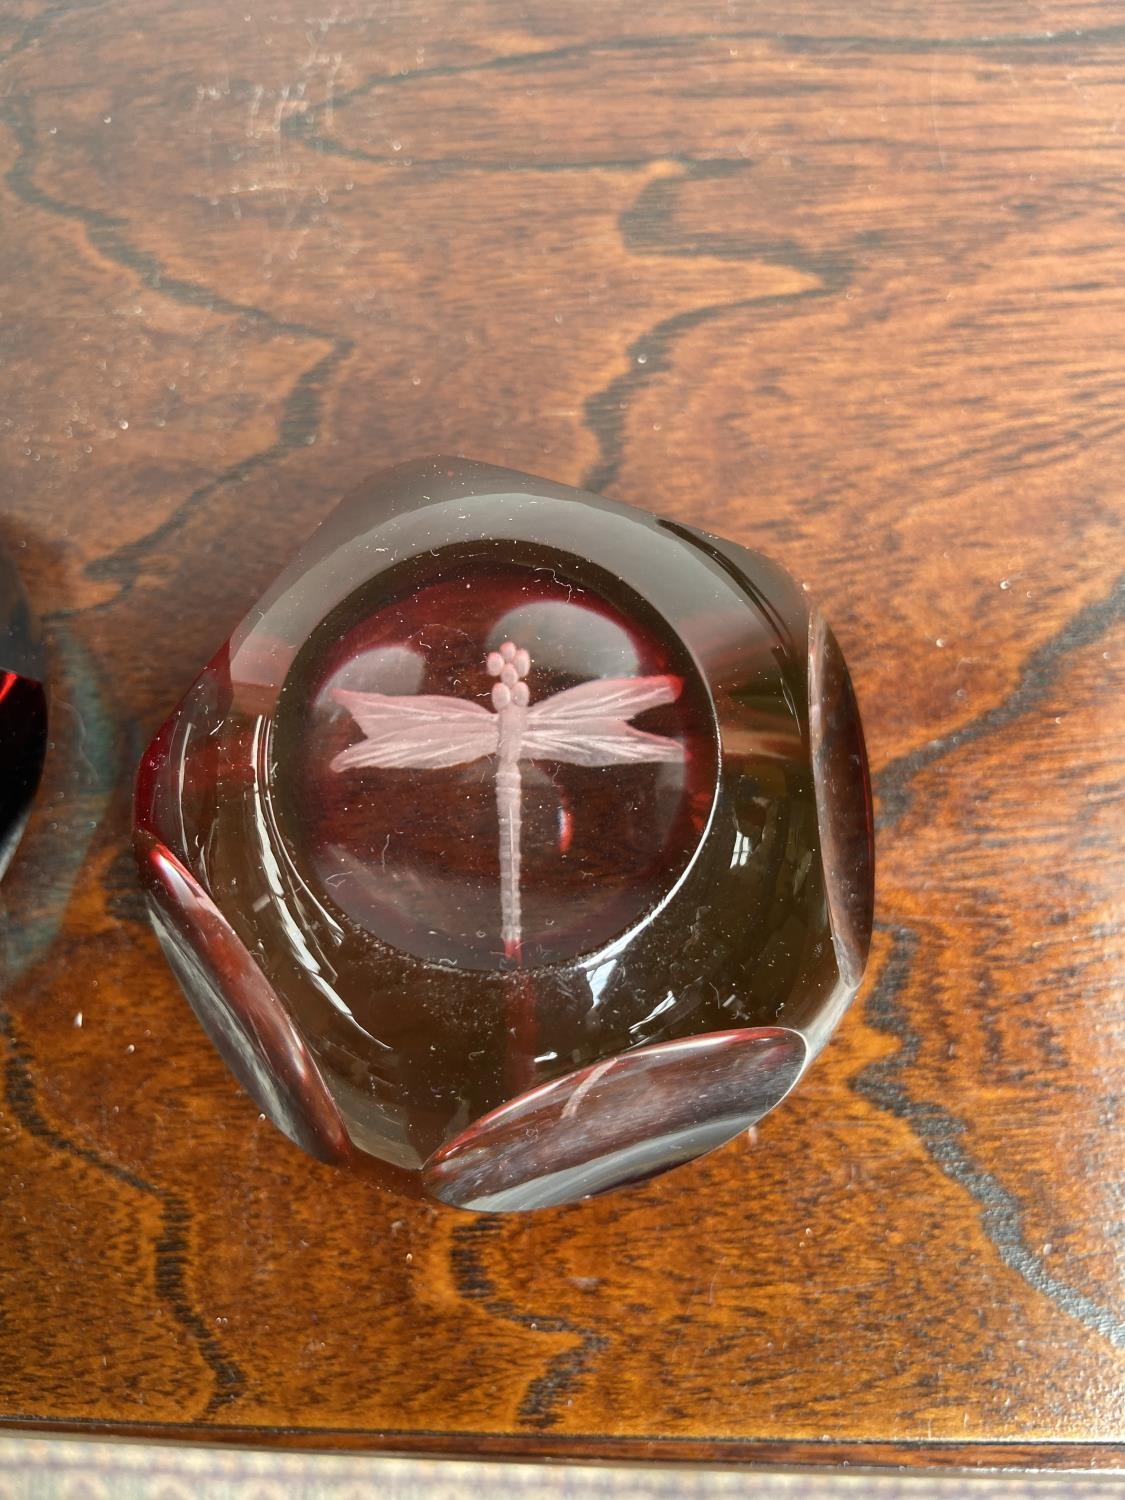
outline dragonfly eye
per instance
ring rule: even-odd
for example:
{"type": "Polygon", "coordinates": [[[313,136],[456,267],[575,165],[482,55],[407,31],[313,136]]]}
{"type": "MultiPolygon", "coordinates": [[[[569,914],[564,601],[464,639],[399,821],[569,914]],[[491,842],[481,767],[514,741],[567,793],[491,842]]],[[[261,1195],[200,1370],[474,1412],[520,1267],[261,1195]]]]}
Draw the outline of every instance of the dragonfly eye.
{"type": "Polygon", "coordinates": [[[510,688],[505,684],[501,682],[493,685],[491,696],[493,707],[498,711],[509,706],[512,701],[512,693],[510,688]]]}
{"type": "Polygon", "coordinates": [[[525,707],[529,704],[530,698],[529,688],[526,682],[520,681],[511,689],[511,697],[514,704],[521,707],[525,707]]]}

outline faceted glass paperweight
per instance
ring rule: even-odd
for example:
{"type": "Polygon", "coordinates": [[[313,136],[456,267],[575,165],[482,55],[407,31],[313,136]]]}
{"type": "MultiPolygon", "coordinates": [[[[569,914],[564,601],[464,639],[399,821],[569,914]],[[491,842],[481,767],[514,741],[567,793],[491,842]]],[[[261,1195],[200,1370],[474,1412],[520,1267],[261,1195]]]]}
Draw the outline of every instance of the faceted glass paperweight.
{"type": "Polygon", "coordinates": [[[29,814],[31,802],[40,780],[47,744],[47,700],[44,686],[45,662],[41,640],[20,580],[10,556],[0,548],[0,877],[8,867],[29,814]]]}
{"type": "Polygon", "coordinates": [[[833,637],[786,573],[736,545],[587,493],[460,459],[403,465],[343,502],[211,662],[145,753],[137,783],[137,854],[157,934],[200,1020],[249,1093],[291,1139],[327,1161],[378,1159],[450,1205],[512,1210],[561,1203],[650,1176],[714,1148],[755,1122],[789,1092],[842,1015],[862,977],[872,925],[873,851],[866,757],[851,681],[833,637]]]}

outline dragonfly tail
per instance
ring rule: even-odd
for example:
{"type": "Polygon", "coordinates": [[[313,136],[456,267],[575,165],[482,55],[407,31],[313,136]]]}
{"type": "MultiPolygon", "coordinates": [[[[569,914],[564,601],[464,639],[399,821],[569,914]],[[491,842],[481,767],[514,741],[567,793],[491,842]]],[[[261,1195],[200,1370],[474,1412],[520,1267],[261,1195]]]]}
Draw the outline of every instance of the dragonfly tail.
{"type": "Polygon", "coordinates": [[[518,762],[502,759],[496,774],[496,791],[499,833],[501,904],[501,937],[507,959],[519,959],[521,939],[521,908],[520,897],[521,781],[518,762]]]}

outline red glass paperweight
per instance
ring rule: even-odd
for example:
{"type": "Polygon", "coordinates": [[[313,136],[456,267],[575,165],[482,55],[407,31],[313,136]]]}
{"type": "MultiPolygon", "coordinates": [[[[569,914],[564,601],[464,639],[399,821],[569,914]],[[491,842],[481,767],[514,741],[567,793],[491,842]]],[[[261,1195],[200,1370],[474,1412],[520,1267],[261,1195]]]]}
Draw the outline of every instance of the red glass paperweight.
{"type": "Polygon", "coordinates": [[[372,1157],[407,1172],[437,1199],[471,1209],[519,1209],[563,1203],[658,1173],[724,1143],[782,1100],[826,1040],[860,983],[872,928],[873,850],[869,785],[860,723],[847,670],[832,635],[785,572],[734,544],[585,492],[464,460],[435,459],[400,467],[343,501],[208,666],[144,754],[136,789],[136,851],[157,934],[203,1026],[258,1105],[299,1145],[330,1162],[372,1157]]]}
{"type": "Polygon", "coordinates": [[[29,814],[31,803],[40,780],[47,746],[47,699],[44,685],[45,661],[40,635],[12,559],[0,548],[0,877],[8,867],[29,814]]]}

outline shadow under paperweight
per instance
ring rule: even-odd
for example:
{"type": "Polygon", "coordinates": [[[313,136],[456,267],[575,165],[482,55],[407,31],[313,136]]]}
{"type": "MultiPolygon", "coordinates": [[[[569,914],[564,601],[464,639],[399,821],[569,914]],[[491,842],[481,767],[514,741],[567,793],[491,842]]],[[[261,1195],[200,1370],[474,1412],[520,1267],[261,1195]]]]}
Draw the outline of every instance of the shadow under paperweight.
{"type": "Polygon", "coordinates": [[[832,633],[781,568],[736,544],[589,493],[467,460],[438,458],[404,465],[362,487],[335,510],[206,668],[144,754],[136,788],[136,851],[158,938],[201,1023],[257,1105],[296,1143],[327,1162],[378,1158],[452,1206],[492,1210],[558,1205],[649,1177],[715,1148],[758,1121],[790,1091],[839,1021],[863,975],[872,927],[874,859],[869,782],[860,721],[848,672],[832,633]]]}
{"type": "Polygon", "coordinates": [[[31,804],[40,781],[47,748],[47,707],[45,654],[39,630],[13,559],[0,547],[0,877],[7,869],[29,816],[31,804]]]}

